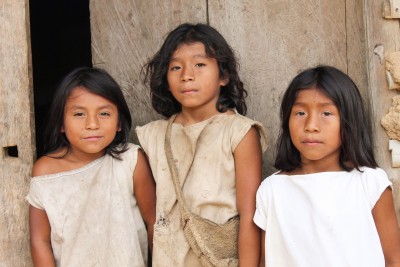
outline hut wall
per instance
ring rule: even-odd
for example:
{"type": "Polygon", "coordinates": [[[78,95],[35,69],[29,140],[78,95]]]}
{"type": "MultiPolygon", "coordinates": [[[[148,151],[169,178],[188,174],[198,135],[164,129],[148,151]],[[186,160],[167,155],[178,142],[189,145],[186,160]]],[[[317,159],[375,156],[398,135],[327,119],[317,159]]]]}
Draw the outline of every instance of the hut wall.
{"type": "MultiPolygon", "coordinates": [[[[293,77],[301,70],[319,64],[327,64],[335,66],[350,75],[357,84],[366,103],[374,124],[375,150],[379,164],[387,171],[394,184],[395,203],[400,205],[399,179],[400,169],[391,167],[387,136],[380,125],[381,118],[389,109],[394,92],[388,92],[385,78],[384,61],[376,56],[375,47],[380,44],[392,51],[398,50],[399,34],[398,20],[388,21],[382,18],[380,1],[366,0],[304,0],[300,1],[276,0],[271,1],[257,0],[174,1],[166,3],[162,1],[151,1],[141,5],[141,1],[91,0],[92,46],[94,65],[107,69],[122,85],[131,107],[135,125],[141,125],[160,117],[151,109],[149,90],[142,85],[140,74],[141,67],[158,49],[167,33],[182,22],[197,22],[208,23],[220,31],[237,53],[241,67],[240,74],[249,93],[248,100],[248,116],[262,122],[267,129],[269,148],[264,156],[264,176],[273,173],[274,151],[279,130],[279,104],[284,91],[293,77]]],[[[132,140],[137,140],[133,131],[132,140]]],[[[400,216],[399,206],[396,213],[400,216]]]]}

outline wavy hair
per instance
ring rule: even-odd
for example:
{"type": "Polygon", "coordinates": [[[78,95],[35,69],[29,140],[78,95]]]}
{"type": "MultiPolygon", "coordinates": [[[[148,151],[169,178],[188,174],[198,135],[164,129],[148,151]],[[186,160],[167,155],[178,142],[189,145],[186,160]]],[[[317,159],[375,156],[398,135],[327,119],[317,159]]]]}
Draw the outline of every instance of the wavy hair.
{"type": "Polygon", "coordinates": [[[373,143],[371,125],[369,119],[366,114],[363,102],[361,96],[357,87],[350,77],[341,71],[331,66],[317,66],[317,67],[304,70],[292,80],[283,97],[280,109],[281,127],[281,131],[278,139],[276,152],[277,154],[274,167],[280,170],[287,171],[291,171],[297,168],[301,167],[301,160],[300,153],[296,148],[291,140],[289,128],[289,121],[291,110],[299,92],[306,89],[315,88],[323,93],[334,102],[338,109],[340,114],[340,132],[341,144],[339,164],[344,170],[349,171],[355,168],[359,170],[359,167],[364,166],[373,168],[378,167],[373,152],[373,143]]]}
{"type": "Polygon", "coordinates": [[[70,148],[70,143],[65,134],[61,130],[64,123],[64,111],[67,100],[73,90],[78,87],[82,87],[94,94],[105,98],[117,106],[118,110],[118,122],[122,131],[118,131],[114,139],[106,148],[106,153],[114,157],[119,159],[119,154],[127,150],[127,142],[132,123],[130,111],[120,87],[114,79],[104,70],[96,68],[85,68],[77,68],[64,77],[56,91],[49,113],[44,135],[45,138],[44,153],[48,154],[65,147],[68,150],[61,157],[65,156],[70,148]]]}
{"type": "Polygon", "coordinates": [[[144,65],[142,69],[143,81],[145,85],[150,87],[152,107],[160,114],[166,117],[170,116],[181,111],[182,108],[179,102],[174,98],[169,89],[167,78],[168,67],[172,56],[175,50],[182,44],[191,44],[197,42],[202,43],[205,47],[205,51],[208,57],[215,58],[218,63],[220,78],[228,78],[228,84],[221,86],[220,94],[216,104],[216,107],[219,112],[224,112],[228,109],[236,108],[239,114],[245,115],[247,111],[247,107],[244,99],[247,95],[247,91],[243,88],[243,83],[240,79],[238,73],[238,65],[237,60],[232,49],[221,34],[217,30],[210,26],[205,24],[195,24],[183,23],[169,33],[160,49],[148,63],[144,65]]]}

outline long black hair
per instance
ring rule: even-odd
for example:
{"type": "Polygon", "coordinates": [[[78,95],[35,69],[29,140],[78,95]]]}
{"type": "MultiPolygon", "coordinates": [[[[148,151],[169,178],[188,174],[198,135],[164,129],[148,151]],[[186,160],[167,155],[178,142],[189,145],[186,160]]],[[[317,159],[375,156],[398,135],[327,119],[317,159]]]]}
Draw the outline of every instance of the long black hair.
{"type": "Polygon", "coordinates": [[[274,167],[280,170],[287,171],[291,171],[301,166],[301,160],[300,153],[296,148],[291,140],[289,128],[289,121],[291,110],[299,92],[306,89],[315,88],[323,93],[334,102],[340,113],[340,134],[341,142],[340,159],[339,163],[342,168],[347,171],[364,166],[374,168],[378,166],[374,157],[371,125],[368,117],[367,117],[361,96],[357,87],[350,77],[341,71],[331,66],[317,66],[317,67],[304,70],[292,80],[283,97],[280,108],[281,130],[277,145],[277,156],[275,162],[274,167]]]}
{"type": "Polygon", "coordinates": [[[82,87],[91,93],[101,96],[108,100],[117,106],[118,110],[118,123],[122,130],[117,132],[115,137],[111,144],[106,147],[106,153],[118,159],[118,155],[127,150],[127,142],[132,123],[130,111],[120,87],[114,79],[104,70],[96,68],[84,68],[79,68],[74,70],[64,77],[56,91],[49,113],[44,135],[45,139],[44,153],[48,154],[56,151],[63,147],[67,148],[66,154],[70,148],[70,144],[65,134],[61,130],[64,123],[64,111],[67,100],[73,90],[78,87],[82,87]]]}
{"type": "Polygon", "coordinates": [[[180,25],[169,33],[160,49],[154,56],[142,69],[142,73],[144,73],[144,84],[149,86],[151,91],[151,99],[153,108],[160,114],[166,117],[170,116],[181,111],[182,108],[179,102],[174,98],[169,89],[167,78],[168,67],[172,55],[179,45],[184,44],[191,44],[196,42],[200,42],[204,45],[207,56],[216,59],[218,63],[220,78],[227,78],[228,82],[225,86],[221,86],[220,94],[216,104],[216,107],[219,112],[224,112],[228,109],[235,108],[240,114],[245,115],[247,111],[247,107],[244,100],[247,94],[239,77],[238,72],[238,64],[232,48],[229,45],[221,34],[217,30],[210,26],[205,24],[193,24],[185,23],[180,25]]]}

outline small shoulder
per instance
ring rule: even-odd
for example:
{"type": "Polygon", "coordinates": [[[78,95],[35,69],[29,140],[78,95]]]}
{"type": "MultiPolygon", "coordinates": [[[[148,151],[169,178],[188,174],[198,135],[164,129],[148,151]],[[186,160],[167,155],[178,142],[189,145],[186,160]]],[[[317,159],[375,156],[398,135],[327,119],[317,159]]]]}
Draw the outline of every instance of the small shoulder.
{"type": "Polygon", "coordinates": [[[66,163],[64,156],[67,152],[66,148],[62,148],[54,152],[49,153],[39,158],[34,164],[32,170],[32,177],[34,177],[53,174],[58,173],[64,171],[64,167],[66,163]]]}
{"type": "Polygon", "coordinates": [[[373,177],[384,178],[388,178],[387,173],[382,169],[378,167],[376,168],[364,167],[360,167],[361,175],[365,177],[373,177]]]}
{"type": "Polygon", "coordinates": [[[392,185],[392,184],[387,174],[384,170],[380,168],[361,167],[360,166],[359,171],[355,169],[351,172],[356,174],[358,176],[365,188],[370,188],[367,190],[370,190],[374,188],[376,189],[385,188],[392,185]]]}
{"type": "Polygon", "coordinates": [[[132,143],[127,143],[127,151],[135,151],[141,148],[140,147],[140,146],[136,144],[132,143]]]}
{"type": "Polygon", "coordinates": [[[140,151],[140,146],[132,143],[127,143],[126,148],[126,150],[119,155],[121,159],[131,158],[132,154],[136,154],[139,149],[140,151]]]}
{"type": "Polygon", "coordinates": [[[279,175],[277,175],[281,172],[278,172],[280,171],[276,172],[270,175],[263,179],[263,180],[261,184],[261,186],[262,186],[266,187],[271,185],[274,181],[275,179],[279,179],[279,175]]]}
{"type": "Polygon", "coordinates": [[[256,122],[256,121],[246,116],[240,114],[236,112],[236,113],[231,116],[227,116],[233,121],[240,122],[248,124],[252,124],[256,122]]]}
{"type": "Polygon", "coordinates": [[[264,127],[261,123],[257,121],[240,114],[237,113],[231,116],[231,120],[232,130],[239,134],[240,137],[240,135],[244,135],[252,129],[255,129],[259,136],[262,149],[263,153],[267,148],[267,136],[266,131],[264,127]]]}
{"type": "Polygon", "coordinates": [[[372,209],[381,196],[384,191],[388,188],[392,188],[392,183],[389,179],[388,176],[384,170],[380,168],[361,167],[360,170],[361,171],[359,175],[360,179],[362,185],[366,196],[369,201],[370,207],[372,209]]]}
{"type": "Polygon", "coordinates": [[[246,116],[237,113],[235,114],[230,116],[226,116],[227,120],[234,126],[241,127],[254,127],[259,131],[261,131],[264,135],[265,133],[265,129],[263,125],[259,122],[246,116]]]}
{"type": "Polygon", "coordinates": [[[137,132],[142,132],[151,130],[158,129],[161,127],[165,127],[166,126],[168,121],[165,119],[162,119],[158,120],[152,121],[144,125],[140,126],[138,126],[135,128],[137,132]]]}
{"type": "Polygon", "coordinates": [[[37,160],[34,164],[32,170],[32,177],[34,177],[52,174],[57,173],[61,171],[60,164],[59,164],[62,159],[49,156],[43,156],[37,160]]]}
{"type": "Polygon", "coordinates": [[[138,139],[140,144],[146,152],[148,148],[149,150],[149,146],[155,142],[155,140],[162,139],[165,133],[168,121],[164,119],[160,119],[160,120],[153,121],[146,124],[142,126],[138,126],[135,128],[138,139]]]}
{"type": "Polygon", "coordinates": [[[261,197],[261,196],[265,197],[269,196],[270,198],[272,195],[272,191],[274,191],[276,178],[277,178],[276,174],[273,174],[269,176],[265,178],[264,178],[259,187],[257,191],[257,195],[261,197]]]}

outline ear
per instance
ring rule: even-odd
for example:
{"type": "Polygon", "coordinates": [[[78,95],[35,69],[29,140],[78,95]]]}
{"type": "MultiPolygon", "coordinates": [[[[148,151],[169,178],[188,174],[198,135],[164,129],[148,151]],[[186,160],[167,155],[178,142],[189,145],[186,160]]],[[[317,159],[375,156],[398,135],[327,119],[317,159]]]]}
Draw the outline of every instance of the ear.
{"type": "Polygon", "coordinates": [[[122,130],[121,123],[118,124],[117,132],[120,132],[122,130]]]}
{"type": "Polygon", "coordinates": [[[64,126],[62,124],[60,131],[62,133],[66,132],[65,131],[64,126]]]}
{"type": "Polygon", "coordinates": [[[224,74],[220,79],[220,86],[226,86],[229,82],[229,77],[225,72],[224,74]]]}

